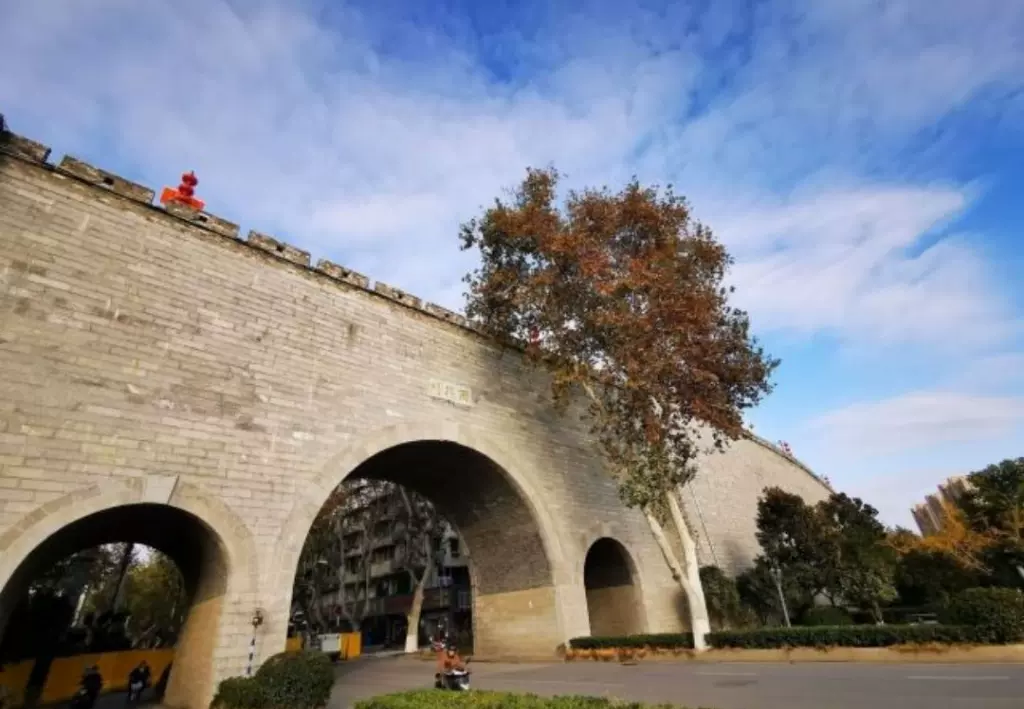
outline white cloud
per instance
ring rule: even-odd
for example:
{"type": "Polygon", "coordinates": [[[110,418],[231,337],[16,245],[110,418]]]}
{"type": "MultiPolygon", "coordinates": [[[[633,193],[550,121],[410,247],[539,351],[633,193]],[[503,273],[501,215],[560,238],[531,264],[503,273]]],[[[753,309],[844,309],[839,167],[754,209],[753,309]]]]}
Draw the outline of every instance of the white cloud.
{"type": "Polygon", "coordinates": [[[758,327],[809,334],[822,331],[848,340],[884,344],[923,342],[948,348],[983,347],[998,343],[1019,332],[1019,322],[987,275],[985,262],[966,237],[947,238],[925,246],[922,239],[962,211],[968,200],[968,191],[937,186],[922,187],[876,186],[821,192],[732,216],[724,212],[711,221],[739,259],[733,273],[738,302],[753,313],[758,327]]]}
{"type": "Polygon", "coordinates": [[[211,211],[284,237],[312,251],[449,306],[461,305],[459,279],[473,259],[457,251],[456,226],[519,178],[525,165],[557,164],[575,184],[619,183],[635,171],[645,181],[674,181],[740,255],[734,276],[756,328],[828,333],[874,343],[919,342],[979,346],[1003,340],[1016,329],[996,287],[986,282],[984,258],[966,236],[922,246],[924,233],[963,211],[973,197],[966,185],[921,183],[890,169],[885,180],[872,177],[903,140],[996,87],[1020,86],[1024,72],[1022,16],[1003,0],[919,2],[915,0],[804,2],[714,4],[706,13],[684,4],[621,16],[604,5],[553,19],[534,34],[507,30],[531,74],[496,84],[474,53],[491,38],[473,40],[387,17],[387,29],[404,43],[387,53],[379,18],[346,5],[262,0],[242,4],[218,0],[138,3],[127,0],[0,0],[1,101],[13,127],[89,159],[111,161],[153,187],[173,183],[180,171],[194,168],[211,211]],[[322,21],[327,6],[334,16],[329,30],[322,21]]]}
{"type": "Polygon", "coordinates": [[[974,395],[950,392],[925,392],[909,393],[878,401],[857,403],[826,413],[807,423],[808,436],[818,436],[817,449],[830,449],[837,458],[862,460],[877,456],[940,448],[953,444],[995,440],[1011,435],[1024,424],[1024,398],[974,395]]]}

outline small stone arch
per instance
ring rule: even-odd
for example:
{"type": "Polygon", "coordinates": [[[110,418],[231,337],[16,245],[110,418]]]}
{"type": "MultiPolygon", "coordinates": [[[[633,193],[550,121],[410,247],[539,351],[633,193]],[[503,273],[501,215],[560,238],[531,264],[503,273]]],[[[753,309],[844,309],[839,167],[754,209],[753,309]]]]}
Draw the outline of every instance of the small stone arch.
{"type": "Polygon", "coordinates": [[[588,547],[583,564],[583,584],[585,591],[591,636],[623,636],[644,633],[646,628],[642,589],[636,564],[624,545],[610,536],[601,536],[588,547]]]}
{"type": "MultiPolygon", "coordinates": [[[[73,539],[61,539],[62,533],[74,537],[77,530],[112,526],[114,520],[135,519],[132,530],[140,529],[138,519],[157,514],[160,521],[186,525],[205,543],[191,573],[192,607],[181,634],[166,699],[167,704],[205,709],[211,699],[216,681],[230,674],[239,674],[244,666],[215,666],[213,657],[234,643],[239,632],[244,632],[252,610],[242,605],[255,597],[258,574],[255,545],[244,523],[228,506],[195,484],[179,481],[176,476],[144,476],[123,481],[100,484],[68,493],[29,512],[0,537],[0,607],[8,614],[41,562],[74,546],[73,539]]],[[[146,542],[133,531],[128,531],[124,540],[146,542]]],[[[6,625],[8,617],[0,617],[0,633],[6,625]]],[[[243,657],[244,648],[239,648],[239,657],[243,657]]],[[[108,533],[96,531],[98,537],[108,533]]]]}
{"type": "MultiPolygon", "coordinates": [[[[429,420],[395,424],[375,431],[341,450],[326,461],[316,479],[295,502],[283,528],[278,542],[276,560],[267,574],[276,574],[268,582],[281,600],[268,618],[266,644],[268,652],[283,644],[287,624],[294,573],[302,547],[313,520],[330,493],[340,482],[369,461],[402,447],[421,444],[448,444],[463,448],[488,460],[501,471],[508,486],[527,509],[537,532],[549,570],[548,591],[550,600],[533,597],[517,599],[525,610],[534,610],[536,604],[550,605],[551,616],[545,630],[561,638],[551,642],[550,653],[563,639],[563,601],[572,581],[572,564],[568,563],[555,521],[543,503],[543,497],[531,473],[535,464],[490,436],[463,424],[442,420],[429,420]]],[[[493,598],[480,602],[474,597],[474,625],[480,613],[501,612],[488,604],[503,602],[493,598]]],[[[474,579],[474,591],[481,586],[479,579],[474,579]]],[[[472,542],[467,539],[470,554],[474,554],[472,542]]]]}

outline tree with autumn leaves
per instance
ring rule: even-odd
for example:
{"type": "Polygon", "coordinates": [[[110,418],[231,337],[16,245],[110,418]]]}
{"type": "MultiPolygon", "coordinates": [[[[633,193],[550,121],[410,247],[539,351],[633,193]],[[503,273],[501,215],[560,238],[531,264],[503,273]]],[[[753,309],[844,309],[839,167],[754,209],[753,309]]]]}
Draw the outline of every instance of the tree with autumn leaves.
{"type": "Polygon", "coordinates": [[[945,577],[961,580],[971,576],[986,585],[1017,587],[1024,585],[1024,458],[1005,460],[966,475],[966,491],[955,500],[945,499],[940,501],[941,524],[935,533],[921,537],[902,530],[892,534],[892,544],[903,553],[905,559],[918,560],[928,559],[933,569],[949,567],[945,577]]]}
{"type": "Polygon", "coordinates": [[[695,537],[680,500],[680,491],[694,477],[696,456],[743,436],[743,411],[757,404],[771,389],[769,378],[778,362],[767,355],[751,335],[748,314],[731,306],[725,278],[732,259],[710,229],[695,219],[687,202],[669,189],[647,188],[634,181],[618,192],[591,189],[569,192],[559,205],[559,172],[532,168],[507,200],[498,200],[478,218],[462,225],[462,248],[479,250],[481,266],[468,276],[467,317],[486,333],[524,350],[529,360],[550,371],[554,403],[564,409],[577,394],[585,398],[592,430],[627,505],[641,510],[674,578],[686,594],[697,648],[702,649],[709,624],[699,573],[695,537]]]}

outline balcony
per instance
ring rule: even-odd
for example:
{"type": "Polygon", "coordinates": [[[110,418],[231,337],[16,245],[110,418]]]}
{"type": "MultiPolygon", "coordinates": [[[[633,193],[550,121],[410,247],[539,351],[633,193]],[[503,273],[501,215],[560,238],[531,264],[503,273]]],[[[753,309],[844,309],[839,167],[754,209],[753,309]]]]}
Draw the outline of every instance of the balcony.
{"type": "MultiPolygon", "coordinates": [[[[455,600],[457,610],[469,610],[471,606],[471,595],[468,589],[434,588],[425,589],[422,610],[427,611],[447,608],[455,600]]],[[[413,593],[372,598],[367,601],[366,616],[389,615],[405,615],[411,610],[413,599],[413,593]]],[[[349,605],[358,605],[362,601],[350,601],[349,605]]]]}

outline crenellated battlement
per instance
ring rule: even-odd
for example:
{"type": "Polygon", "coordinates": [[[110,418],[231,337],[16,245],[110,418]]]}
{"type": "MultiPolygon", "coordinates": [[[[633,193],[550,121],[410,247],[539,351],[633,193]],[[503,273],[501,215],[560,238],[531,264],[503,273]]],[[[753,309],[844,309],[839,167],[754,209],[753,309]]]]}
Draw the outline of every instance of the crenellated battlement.
{"type": "MultiPolygon", "coordinates": [[[[153,203],[157,193],[152,189],[70,156],[64,156],[56,166],[49,162],[51,148],[8,130],[0,134],[0,153],[28,163],[32,163],[131,201],[167,217],[178,220],[259,251],[312,274],[348,288],[356,289],[373,297],[379,297],[489,340],[493,339],[460,314],[383,282],[372,282],[368,276],[322,258],[313,267],[310,253],[263,232],[250,230],[245,239],[240,238],[240,226],[218,216],[173,201],[163,205],[153,203]]],[[[790,462],[824,485],[829,486],[806,465],[780,447],[746,430],[745,438],[790,462]]],[[[506,343],[506,347],[518,348],[512,343],[506,343]]]]}
{"type": "Polygon", "coordinates": [[[172,202],[162,205],[154,203],[157,191],[71,156],[64,156],[56,166],[50,162],[51,148],[8,130],[0,135],[0,152],[14,158],[36,164],[141,205],[170,217],[254,248],[327,279],[393,302],[478,335],[484,334],[460,314],[383,282],[372,282],[368,276],[322,258],[312,267],[310,253],[268,234],[250,229],[245,239],[240,238],[240,226],[206,211],[200,211],[180,203],[172,202]]]}

